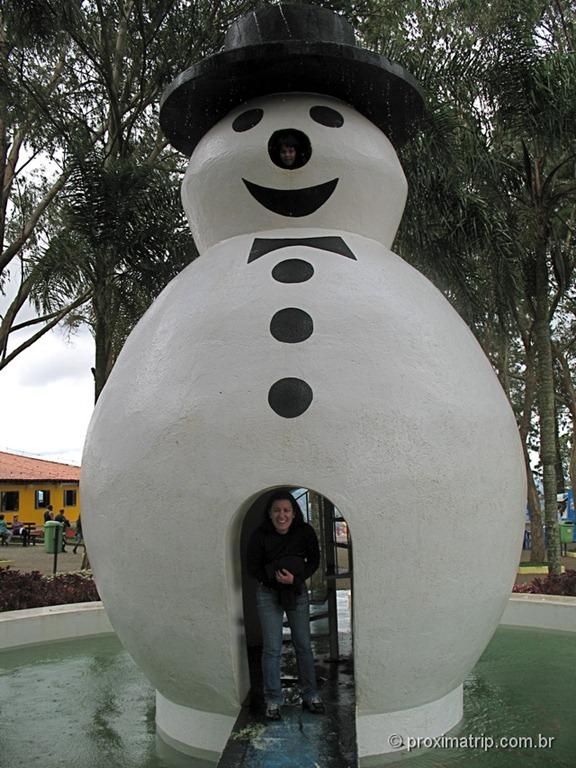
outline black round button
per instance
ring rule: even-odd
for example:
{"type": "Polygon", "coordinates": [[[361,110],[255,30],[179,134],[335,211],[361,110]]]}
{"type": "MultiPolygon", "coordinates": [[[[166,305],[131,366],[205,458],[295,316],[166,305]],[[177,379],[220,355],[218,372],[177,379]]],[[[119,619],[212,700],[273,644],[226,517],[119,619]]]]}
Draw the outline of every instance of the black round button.
{"type": "Polygon", "coordinates": [[[300,283],[308,280],[314,275],[314,268],[309,262],[299,259],[286,259],[275,266],[272,271],[273,278],[279,282],[286,283],[300,283]]]}
{"type": "Polygon", "coordinates": [[[273,337],[280,342],[289,343],[296,343],[304,341],[312,335],[313,331],[313,322],[311,316],[306,312],[297,308],[285,308],[275,313],[270,323],[270,331],[273,337]]]}
{"type": "Polygon", "coordinates": [[[279,380],[273,384],[269,391],[268,400],[270,407],[280,416],[286,418],[294,418],[299,416],[307,410],[311,403],[313,398],[313,393],[311,387],[304,381],[300,379],[288,377],[279,380]]]}

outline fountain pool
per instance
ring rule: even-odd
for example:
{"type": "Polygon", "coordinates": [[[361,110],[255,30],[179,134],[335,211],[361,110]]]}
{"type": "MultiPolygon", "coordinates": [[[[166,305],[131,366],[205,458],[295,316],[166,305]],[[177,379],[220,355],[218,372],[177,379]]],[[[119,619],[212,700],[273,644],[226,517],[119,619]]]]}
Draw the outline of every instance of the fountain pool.
{"type": "MultiPolygon", "coordinates": [[[[114,635],[56,642],[0,652],[0,768],[207,768],[215,764],[174,752],[155,736],[154,691],[114,635]]],[[[494,739],[531,737],[535,745],[521,744],[514,748],[477,748],[435,748],[388,756],[370,765],[389,768],[400,765],[410,768],[503,768],[521,763],[536,768],[573,768],[576,749],[576,732],[574,728],[574,706],[576,687],[576,645],[574,633],[560,631],[501,626],[465,683],[464,721],[450,734],[459,737],[486,736],[494,739]],[[545,738],[550,747],[537,747],[539,735],[545,738]]],[[[266,748],[273,738],[264,723],[254,738],[252,768],[266,768],[266,748]]],[[[285,724],[290,727],[290,712],[299,708],[287,706],[285,724]]],[[[301,765],[297,768],[318,768],[311,759],[310,766],[301,765]]],[[[317,651],[322,654],[321,639],[317,651]]]]}

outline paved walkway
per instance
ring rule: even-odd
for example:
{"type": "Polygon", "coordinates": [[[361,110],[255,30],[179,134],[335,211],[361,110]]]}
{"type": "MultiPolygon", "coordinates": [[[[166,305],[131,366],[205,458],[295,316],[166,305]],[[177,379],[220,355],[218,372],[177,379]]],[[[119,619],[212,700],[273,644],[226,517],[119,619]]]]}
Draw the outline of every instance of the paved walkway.
{"type": "MultiPolygon", "coordinates": [[[[22,547],[21,543],[12,543],[7,546],[0,546],[0,568],[3,560],[10,560],[10,568],[24,572],[39,571],[43,574],[52,574],[53,568],[54,556],[45,552],[43,544],[37,544],[33,546],[22,547]]],[[[58,553],[57,572],[65,572],[80,571],[83,557],[83,547],[78,548],[77,554],[73,554],[72,546],[68,544],[64,553],[58,553]]]]}
{"type": "MultiPolygon", "coordinates": [[[[546,576],[546,574],[522,574],[516,576],[515,584],[519,584],[529,582],[538,577],[542,578],[546,576]]],[[[576,570],[576,558],[568,557],[561,557],[560,560],[561,564],[568,570],[576,570]]],[[[530,560],[530,550],[523,550],[521,558],[521,562],[525,562],[530,560]]],[[[576,551],[576,542],[567,546],[569,551],[576,551]]]]}
{"type": "Polygon", "coordinates": [[[355,702],[352,658],[348,657],[337,663],[330,663],[321,655],[322,651],[316,642],[317,676],[323,681],[321,691],[326,707],[325,715],[314,715],[302,709],[294,688],[290,687],[290,680],[285,691],[287,702],[282,709],[282,720],[278,722],[266,722],[263,716],[263,705],[255,704],[242,708],[231,737],[218,764],[218,768],[283,768],[295,766],[302,768],[313,768],[320,766],[335,768],[354,768],[357,764],[355,724],[355,702]]]}
{"type": "MultiPolygon", "coordinates": [[[[351,605],[349,592],[342,590],[338,592],[338,615],[340,660],[332,663],[329,658],[327,637],[316,636],[327,630],[326,620],[311,622],[316,672],[320,691],[326,707],[325,715],[314,715],[302,709],[297,682],[297,664],[292,644],[287,641],[283,649],[282,682],[285,703],[282,709],[282,720],[278,722],[267,722],[264,717],[264,706],[260,665],[260,648],[249,649],[250,676],[252,685],[251,698],[241,710],[232,734],[216,768],[333,768],[355,768],[357,761],[355,722],[355,701],[351,633],[351,605]]],[[[285,641],[290,636],[285,629],[285,641]]]]}

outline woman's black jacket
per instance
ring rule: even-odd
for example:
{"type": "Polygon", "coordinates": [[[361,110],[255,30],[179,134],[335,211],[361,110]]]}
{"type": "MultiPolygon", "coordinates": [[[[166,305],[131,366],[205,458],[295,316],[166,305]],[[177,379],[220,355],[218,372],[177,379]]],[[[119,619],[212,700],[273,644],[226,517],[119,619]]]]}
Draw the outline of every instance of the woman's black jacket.
{"type": "Polygon", "coordinates": [[[315,531],[312,526],[307,523],[294,520],[289,530],[284,534],[277,533],[270,521],[265,521],[252,535],[249,541],[247,553],[247,569],[250,575],[267,587],[282,592],[286,586],[292,592],[299,594],[305,581],[318,569],[320,561],[319,545],[315,531]],[[284,568],[294,574],[294,585],[284,585],[277,582],[274,575],[276,571],[284,568]]]}

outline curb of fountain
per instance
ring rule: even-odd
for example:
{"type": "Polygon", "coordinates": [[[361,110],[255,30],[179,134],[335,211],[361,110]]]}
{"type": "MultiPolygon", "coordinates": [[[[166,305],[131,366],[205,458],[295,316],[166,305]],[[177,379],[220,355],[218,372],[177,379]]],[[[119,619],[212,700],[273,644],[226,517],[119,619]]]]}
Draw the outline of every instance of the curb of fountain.
{"type": "Polygon", "coordinates": [[[576,597],[523,593],[513,593],[509,599],[500,621],[500,626],[521,627],[570,632],[576,632],[576,597]]]}
{"type": "Polygon", "coordinates": [[[0,651],[34,645],[114,633],[101,601],[85,602],[5,612],[0,612],[0,651]]]}
{"type": "MultiPolygon", "coordinates": [[[[0,651],[45,643],[109,634],[113,634],[114,630],[108,619],[101,601],[53,606],[0,613],[0,651]]],[[[521,627],[572,632],[576,632],[576,597],[515,593],[510,596],[500,622],[500,626],[521,627]]]]}

